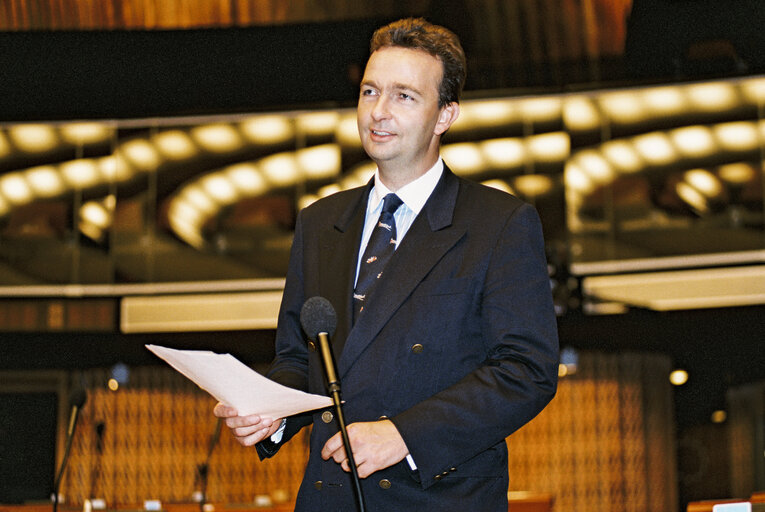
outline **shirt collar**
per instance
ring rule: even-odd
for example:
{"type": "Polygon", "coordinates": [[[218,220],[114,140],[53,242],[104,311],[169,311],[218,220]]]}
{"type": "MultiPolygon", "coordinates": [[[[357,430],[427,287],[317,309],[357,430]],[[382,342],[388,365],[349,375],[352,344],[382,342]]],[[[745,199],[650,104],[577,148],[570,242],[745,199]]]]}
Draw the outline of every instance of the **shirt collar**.
{"type": "MultiPolygon", "coordinates": [[[[435,188],[443,173],[444,167],[444,163],[440,157],[432,168],[420,177],[400,188],[396,193],[406,206],[416,214],[419,214],[435,188]]],[[[375,173],[375,185],[370,195],[370,201],[368,205],[369,210],[374,211],[379,209],[383,199],[387,194],[391,192],[382,182],[379,177],[379,169],[375,173]]]]}

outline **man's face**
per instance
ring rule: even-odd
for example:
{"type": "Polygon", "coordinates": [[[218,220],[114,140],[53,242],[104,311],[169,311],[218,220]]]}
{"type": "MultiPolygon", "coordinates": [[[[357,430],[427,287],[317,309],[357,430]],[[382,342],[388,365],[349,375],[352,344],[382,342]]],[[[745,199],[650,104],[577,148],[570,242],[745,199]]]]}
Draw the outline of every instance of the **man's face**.
{"type": "Polygon", "coordinates": [[[374,52],[369,59],[362,81],[357,113],[357,122],[362,144],[366,152],[382,168],[406,172],[423,173],[434,164],[438,154],[439,137],[452,124],[451,111],[445,114],[446,110],[457,108],[457,104],[453,103],[443,108],[438,107],[438,90],[443,72],[440,60],[426,52],[398,47],[385,47],[374,52]]]}

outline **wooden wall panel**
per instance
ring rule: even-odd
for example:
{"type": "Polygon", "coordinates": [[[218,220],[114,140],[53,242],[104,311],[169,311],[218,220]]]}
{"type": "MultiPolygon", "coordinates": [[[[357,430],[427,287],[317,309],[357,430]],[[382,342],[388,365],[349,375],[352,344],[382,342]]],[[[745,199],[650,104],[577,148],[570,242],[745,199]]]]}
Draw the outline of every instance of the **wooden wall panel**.
{"type": "MultiPolygon", "coordinates": [[[[671,512],[677,508],[672,405],[668,380],[669,360],[659,355],[582,353],[576,375],[561,380],[557,396],[536,419],[508,438],[509,453],[510,490],[553,494],[557,511],[610,512],[618,503],[621,511],[661,510],[671,512]]],[[[88,401],[83,410],[62,490],[70,503],[79,504],[91,497],[105,498],[109,507],[139,504],[148,498],[170,502],[191,502],[193,492],[200,490],[196,469],[203,462],[217,423],[211,412],[215,401],[175,371],[163,368],[138,368],[131,371],[130,382],[116,393],[105,389],[106,371],[92,371],[83,375],[89,385],[88,401]],[[99,452],[96,426],[103,423],[103,444],[99,452]]],[[[251,503],[257,495],[269,495],[274,502],[292,501],[295,497],[307,456],[309,432],[305,431],[289,442],[275,458],[261,462],[253,449],[239,446],[224,426],[209,465],[208,500],[219,503],[251,503]]]]}
{"type": "Polygon", "coordinates": [[[677,510],[676,477],[671,388],[666,377],[670,363],[663,357],[638,354],[610,355],[590,353],[581,355],[577,374],[561,380],[557,394],[551,403],[537,418],[508,438],[510,481],[510,490],[552,493],[555,497],[555,511],[609,512],[613,510],[636,511],[654,510],[671,511],[677,510]]]}

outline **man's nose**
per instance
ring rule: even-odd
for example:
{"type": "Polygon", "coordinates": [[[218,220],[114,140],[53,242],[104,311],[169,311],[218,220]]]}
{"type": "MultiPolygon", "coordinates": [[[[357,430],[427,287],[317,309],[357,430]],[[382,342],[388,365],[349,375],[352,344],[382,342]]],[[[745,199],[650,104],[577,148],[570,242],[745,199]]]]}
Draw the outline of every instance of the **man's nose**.
{"type": "Polygon", "coordinates": [[[377,99],[372,110],[372,115],[374,119],[384,119],[390,115],[389,102],[388,98],[384,95],[380,95],[377,99]]]}

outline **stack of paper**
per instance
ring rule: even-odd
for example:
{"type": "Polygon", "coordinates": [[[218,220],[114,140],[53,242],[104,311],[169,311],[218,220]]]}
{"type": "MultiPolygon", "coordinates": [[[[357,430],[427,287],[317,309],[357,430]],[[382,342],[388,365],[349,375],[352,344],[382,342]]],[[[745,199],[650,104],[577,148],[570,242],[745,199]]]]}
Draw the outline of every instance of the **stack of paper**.
{"type": "Polygon", "coordinates": [[[332,406],[332,399],[326,396],[311,394],[283,386],[259,374],[229,354],[218,354],[210,351],[180,350],[154,345],[146,345],[146,347],[219,401],[236,409],[241,416],[255,414],[275,420],[299,413],[332,406]]]}

